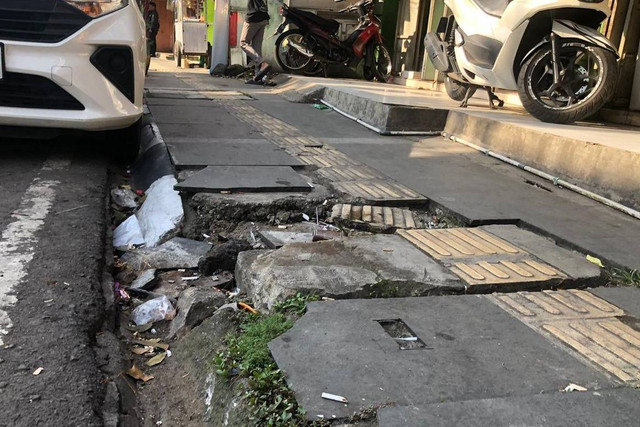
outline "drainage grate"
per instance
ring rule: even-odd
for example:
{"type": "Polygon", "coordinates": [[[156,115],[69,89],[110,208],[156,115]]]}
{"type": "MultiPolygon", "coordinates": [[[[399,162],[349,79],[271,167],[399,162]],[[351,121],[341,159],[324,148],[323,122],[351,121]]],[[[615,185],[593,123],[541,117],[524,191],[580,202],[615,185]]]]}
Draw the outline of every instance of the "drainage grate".
{"type": "Polygon", "coordinates": [[[401,350],[406,350],[421,349],[426,347],[425,343],[411,330],[405,322],[400,319],[390,319],[386,320],[376,320],[383,328],[396,342],[401,350]]]}

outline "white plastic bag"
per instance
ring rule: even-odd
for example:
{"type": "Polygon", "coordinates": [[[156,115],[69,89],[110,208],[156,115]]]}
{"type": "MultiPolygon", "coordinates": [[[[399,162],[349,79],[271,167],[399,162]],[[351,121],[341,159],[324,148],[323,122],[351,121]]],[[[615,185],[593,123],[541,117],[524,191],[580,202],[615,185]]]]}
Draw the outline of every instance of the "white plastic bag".
{"type": "Polygon", "coordinates": [[[176,311],[169,300],[165,295],[148,301],[135,308],[132,312],[131,316],[131,320],[138,326],[163,320],[172,320],[176,315],[176,311]]]}

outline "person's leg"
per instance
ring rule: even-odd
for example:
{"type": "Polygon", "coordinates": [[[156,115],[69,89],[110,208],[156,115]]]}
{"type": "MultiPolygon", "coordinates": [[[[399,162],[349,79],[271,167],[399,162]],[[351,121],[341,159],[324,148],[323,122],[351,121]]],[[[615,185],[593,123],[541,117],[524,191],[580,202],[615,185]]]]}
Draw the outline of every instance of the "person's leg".
{"type": "Polygon", "coordinates": [[[240,45],[242,49],[247,55],[249,58],[255,62],[257,66],[262,62],[262,56],[255,49],[254,39],[258,30],[260,29],[259,23],[251,23],[245,22],[243,25],[240,41],[240,45]]]}
{"type": "Polygon", "coordinates": [[[266,20],[259,23],[257,23],[258,27],[252,40],[252,46],[260,58],[260,61],[256,65],[256,69],[258,72],[260,66],[263,61],[262,56],[262,48],[265,30],[267,25],[269,21],[266,20]]]}
{"type": "Polygon", "coordinates": [[[151,57],[155,57],[156,55],[157,46],[156,41],[157,33],[152,33],[150,43],[150,51],[151,57]]]}

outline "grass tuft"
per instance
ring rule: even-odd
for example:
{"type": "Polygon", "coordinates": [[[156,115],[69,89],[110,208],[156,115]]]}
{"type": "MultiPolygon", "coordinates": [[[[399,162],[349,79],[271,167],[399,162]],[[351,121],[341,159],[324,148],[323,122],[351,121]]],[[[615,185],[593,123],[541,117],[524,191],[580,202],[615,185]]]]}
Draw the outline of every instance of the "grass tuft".
{"type": "Polygon", "coordinates": [[[608,284],[614,286],[631,286],[640,288],[640,271],[636,270],[620,269],[609,269],[607,272],[608,280],[608,284]]]}
{"type": "Polygon", "coordinates": [[[238,376],[249,378],[249,389],[244,395],[252,409],[251,418],[258,426],[297,426],[306,424],[304,410],[298,406],[292,391],[287,385],[283,372],[279,370],[268,348],[268,343],[291,328],[295,320],[306,312],[306,302],[319,299],[314,296],[297,295],[275,305],[271,314],[245,314],[240,326],[240,334],[229,334],[225,339],[228,348],[216,355],[214,362],[217,368],[217,373],[227,379],[238,376]]]}

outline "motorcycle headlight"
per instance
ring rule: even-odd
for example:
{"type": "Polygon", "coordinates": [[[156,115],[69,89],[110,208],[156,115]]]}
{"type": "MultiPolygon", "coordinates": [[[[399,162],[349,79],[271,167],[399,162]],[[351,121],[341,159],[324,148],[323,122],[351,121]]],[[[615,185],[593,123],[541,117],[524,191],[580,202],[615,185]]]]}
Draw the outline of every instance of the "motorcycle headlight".
{"type": "Polygon", "coordinates": [[[110,13],[128,6],[129,0],[96,0],[92,1],[78,0],[64,0],[67,4],[72,5],[91,17],[94,18],[110,13]]]}

